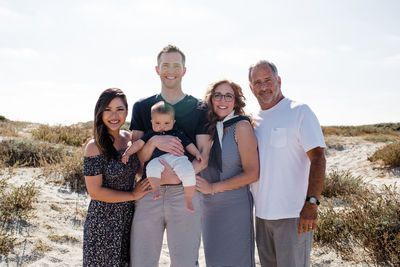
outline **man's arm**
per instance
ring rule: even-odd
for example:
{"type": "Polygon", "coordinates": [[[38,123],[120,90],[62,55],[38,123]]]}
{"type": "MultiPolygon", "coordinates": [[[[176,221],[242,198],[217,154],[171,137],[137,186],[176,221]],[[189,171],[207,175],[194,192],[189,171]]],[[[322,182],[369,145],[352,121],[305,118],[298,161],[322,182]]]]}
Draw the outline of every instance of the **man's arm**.
{"type": "MultiPolygon", "coordinates": [[[[315,148],[310,150],[307,153],[311,163],[310,168],[309,179],[309,183],[307,192],[307,196],[313,196],[319,199],[323,189],[325,178],[326,161],[324,152],[324,148],[320,147],[315,148]]],[[[316,225],[318,213],[317,208],[319,207],[315,204],[312,204],[306,201],[300,213],[300,217],[298,229],[298,233],[307,232],[316,229],[316,225]]]]}
{"type": "Polygon", "coordinates": [[[196,141],[198,149],[201,153],[202,161],[199,161],[195,159],[193,160],[192,164],[196,174],[197,174],[208,166],[209,154],[211,146],[211,142],[210,135],[206,134],[198,134],[200,135],[196,135],[196,141]]]}
{"type": "Polygon", "coordinates": [[[139,130],[132,130],[131,133],[131,139],[132,143],[136,141],[141,138],[144,134],[144,132],[139,130]]]}
{"type": "MultiPolygon", "coordinates": [[[[138,153],[139,160],[142,162],[147,162],[151,157],[155,149],[158,148],[159,150],[179,156],[184,154],[184,150],[182,145],[180,139],[174,136],[166,135],[155,135],[148,140],[143,147],[138,153]]],[[[131,133],[139,138],[143,136],[143,132],[134,130],[133,132],[141,132],[140,137],[138,133],[131,133]]]]}
{"type": "Polygon", "coordinates": [[[200,152],[197,148],[193,143],[191,143],[185,147],[186,151],[187,151],[197,159],[197,160],[202,161],[202,157],[200,152]]]}

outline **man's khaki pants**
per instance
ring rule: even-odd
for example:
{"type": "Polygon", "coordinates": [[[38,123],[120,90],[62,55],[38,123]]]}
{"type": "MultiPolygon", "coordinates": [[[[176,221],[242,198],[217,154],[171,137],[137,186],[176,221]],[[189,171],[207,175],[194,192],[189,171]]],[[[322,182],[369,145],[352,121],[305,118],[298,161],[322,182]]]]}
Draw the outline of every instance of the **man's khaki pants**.
{"type": "Polygon", "coordinates": [[[183,187],[182,185],[168,185],[160,187],[162,197],[154,201],[152,192],[147,194],[141,199],[136,201],[134,217],[131,232],[131,241],[130,254],[132,267],[158,267],[163,238],[165,228],[167,232],[167,239],[171,263],[170,267],[191,267],[198,266],[198,257],[201,235],[201,222],[200,217],[201,213],[200,208],[199,193],[195,192],[193,199],[193,203],[195,211],[191,212],[186,209],[183,187]]]}
{"type": "Polygon", "coordinates": [[[299,218],[293,218],[277,220],[266,220],[256,217],[256,238],[257,246],[260,262],[262,267],[299,267],[310,266],[310,255],[313,235],[313,231],[299,235],[297,231],[298,228],[299,218]]]}

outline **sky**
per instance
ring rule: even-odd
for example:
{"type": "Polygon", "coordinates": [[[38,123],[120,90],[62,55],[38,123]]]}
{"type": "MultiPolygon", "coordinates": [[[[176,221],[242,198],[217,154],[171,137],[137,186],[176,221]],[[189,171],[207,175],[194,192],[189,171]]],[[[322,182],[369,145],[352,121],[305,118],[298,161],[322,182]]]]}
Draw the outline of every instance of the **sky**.
{"type": "Polygon", "coordinates": [[[185,53],[187,71],[182,83],[184,92],[202,99],[209,84],[224,77],[241,85],[247,100],[247,111],[254,114],[260,109],[250,90],[247,77],[249,66],[261,59],[267,59],[275,63],[282,81],[282,91],[284,96],[309,105],[319,119],[321,125],[356,125],[400,121],[400,0],[312,0],[292,1],[261,0],[257,1],[213,0],[149,0],[143,1],[129,0],[67,0],[0,0],[0,114],[9,119],[14,120],[66,125],[93,120],[94,106],[102,91],[111,87],[121,88],[127,96],[130,108],[137,100],[160,92],[160,81],[155,71],[156,57],[159,51],[168,44],[175,44],[185,53]]]}

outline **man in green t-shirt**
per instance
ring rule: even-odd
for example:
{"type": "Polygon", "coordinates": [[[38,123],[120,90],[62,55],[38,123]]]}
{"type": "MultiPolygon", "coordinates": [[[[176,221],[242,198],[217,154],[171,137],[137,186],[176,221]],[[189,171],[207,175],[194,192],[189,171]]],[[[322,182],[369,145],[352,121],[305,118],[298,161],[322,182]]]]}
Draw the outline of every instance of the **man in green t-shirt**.
{"type": "MultiPolygon", "coordinates": [[[[189,212],[185,205],[183,187],[180,180],[167,165],[161,178],[161,191],[162,197],[156,200],[149,194],[136,202],[135,211],[131,234],[131,262],[133,267],[154,267],[158,266],[164,232],[166,228],[171,262],[171,266],[183,266],[187,267],[198,266],[198,253],[200,244],[201,230],[199,196],[197,192],[193,198],[194,212],[189,212]]],[[[205,127],[206,119],[205,115],[207,108],[204,102],[184,93],[181,87],[181,81],[186,71],[185,62],[185,56],[176,46],[168,45],[158,54],[156,71],[161,81],[161,93],[139,101],[135,103],[132,112],[132,118],[130,127],[134,140],[138,139],[146,132],[151,129],[151,118],[150,109],[153,104],[162,100],[174,106],[176,124],[196,145],[202,155],[203,161],[192,160],[196,174],[207,166],[210,142],[210,138],[205,127]]],[[[183,155],[184,149],[178,137],[166,135],[162,136],[158,135],[151,138],[145,145],[140,153],[140,158],[143,163],[149,160],[155,148],[176,155],[183,155]]]]}

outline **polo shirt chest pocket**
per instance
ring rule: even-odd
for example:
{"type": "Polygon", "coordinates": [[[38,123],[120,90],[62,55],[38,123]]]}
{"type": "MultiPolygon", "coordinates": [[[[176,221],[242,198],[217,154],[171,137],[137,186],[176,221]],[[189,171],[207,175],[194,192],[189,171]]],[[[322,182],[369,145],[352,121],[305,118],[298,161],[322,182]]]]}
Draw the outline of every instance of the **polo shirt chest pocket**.
{"type": "Polygon", "coordinates": [[[286,146],[287,144],[287,128],[273,128],[271,129],[270,138],[270,146],[277,148],[281,148],[286,146]]]}

